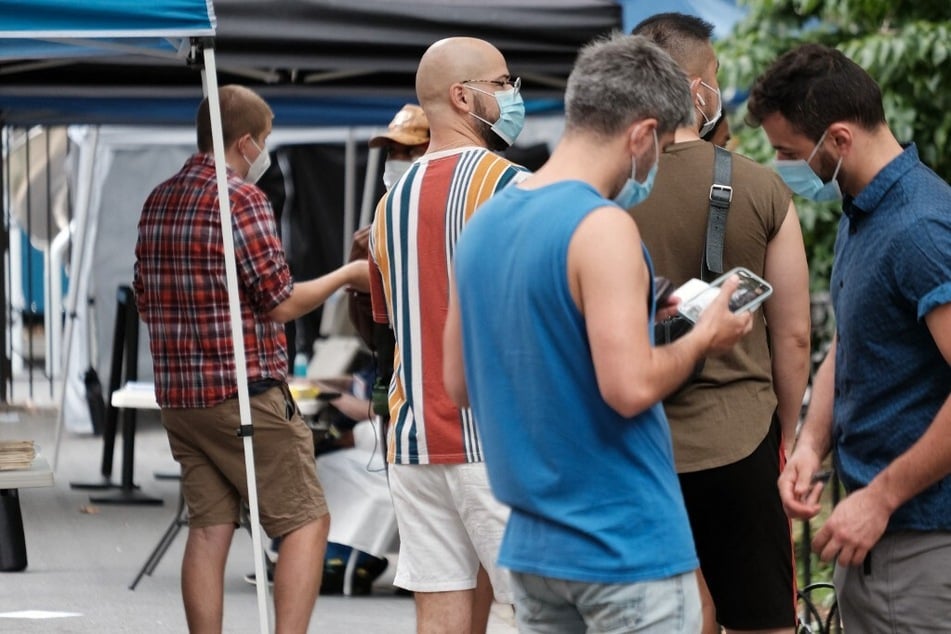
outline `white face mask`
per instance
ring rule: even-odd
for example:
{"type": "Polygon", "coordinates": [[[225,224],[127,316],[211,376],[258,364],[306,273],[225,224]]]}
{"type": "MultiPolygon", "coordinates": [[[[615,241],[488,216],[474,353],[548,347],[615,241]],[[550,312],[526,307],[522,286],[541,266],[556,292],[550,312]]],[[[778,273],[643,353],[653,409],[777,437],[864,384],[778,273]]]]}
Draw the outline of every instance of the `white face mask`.
{"type": "Polygon", "coordinates": [[[394,184],[399,180],[412,164],[412,162],[407,160],[391,159],[386,161],[382,178],[385,186],[387,190],[391,189],[394,184]]]}
{"type": "Polygon", "coordinates": [[[246,156],[242,154],[245,161],[249,164],[249,168],[244,180],[253,184],[257,182],[270,166],[270,157],[268,152],[264,149],[260,148],[252,137],[251,142],[260,153],[252,163],[246,156]]]}
{"type": "MultiPolygon", "coordinates": [[[[704,137],[713,129],[722,115],[722,97],[719,89],[711,87],[701,80],[699,85],[705,88],[716,94],[718,106],[716,114],[709,118],[700,107],[698,110],[703,118],[704,122],[699,131],[699,136],[704,137]]],[[[697,97],[702,107],[705,106],[705,101],[702,96],[698,93],[697,97]]]]}

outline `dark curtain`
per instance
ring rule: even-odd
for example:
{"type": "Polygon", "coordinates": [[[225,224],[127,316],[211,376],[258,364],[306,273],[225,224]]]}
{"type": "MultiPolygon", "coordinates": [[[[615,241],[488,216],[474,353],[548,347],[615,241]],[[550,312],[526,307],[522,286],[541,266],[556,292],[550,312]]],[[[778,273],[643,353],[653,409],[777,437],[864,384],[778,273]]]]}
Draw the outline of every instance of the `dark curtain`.
{"type": "MultiPolygon", "coordinates": [[[[350,236],[357,227],[344,228],[345,146],[341,144],[311,144],[282,147],[273,163],[285,166],[283,195],[287,197],[281,213],[279,204],[275,208],[281,228],[287,258],[295,280],[309,280],[329,272],[344,262],[342,242],[344,231],[350,236]]],[[[290,362],[297,352],[304,352],[309,358],[312,354],[314,341],[318,339],[322,310],[318,309],[288,325],[287,331],[290,362]]],[[[534,171],[548,158],[548,147],[544,143],[527,147],[515,146],[506,151],[506,157],[534,171]]],[[[359,220],[369,150],[363,143],[356,147],[355,202],[355,223],[359,220]]],[[[382,178],[384,158],[381,154],[377,173],[379,177],[372,199],[373,208],[384,192],[382,178]]],[[[260,183],[264,191],[279,190],[279,183],[272,183],[270,170],[260,183]]],[[[280,199],[280,193],[275,192],[271,200],[280,199]]]]}
{"type": "MultiPolygon", "coordinates": [[[[282,164],[289,165],[286,192],[287,200],[281,224],[286,254],[295,280],[309,280],[329,272],[343,263],[344,257],[342,243],[344,232],[350,236],[357,227],[344,228],[345,146],[341,144],[284,146],[280,151],[282,164]]],[[[318,338],[322,310],[318,309],[295,321],[296,336],[294,341],[288,341],[291,356],[302,351],[311,357],[314,341],[318,338]]],[[[367,146],[358,143],[356,155],[355,196],[355,222],[359,220],[368,153],[367,146]]],[[[373,199],[374,206],[384,190],[380,181],[373,199]]],[[[382,175],[382,163],[377,174],[382,175]]]]}

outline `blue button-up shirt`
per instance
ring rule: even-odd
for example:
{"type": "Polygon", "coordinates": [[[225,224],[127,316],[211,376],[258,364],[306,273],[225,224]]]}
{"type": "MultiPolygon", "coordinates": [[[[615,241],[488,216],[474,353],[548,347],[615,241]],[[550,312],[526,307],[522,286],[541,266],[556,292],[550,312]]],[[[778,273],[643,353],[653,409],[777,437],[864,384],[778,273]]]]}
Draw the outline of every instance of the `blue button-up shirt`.
{"type": "MultiPolygon", "coordinates": [[[[910,146],[878,173],[856,198],[846,197],[837,236],[831,290],[837,322],[837,339],[833,435],[836,463],[846,488],[850,491],[867,485],[877,474],[921,437],[951,392],[951,368],[938,349],[923,318],[934,308],[951,302],[951,188],[919,160],[915,145],[910,146]]],[[[888,530],[951,530],[951,476],[930,487],[898,509],[890,521],[888,530]]]]}

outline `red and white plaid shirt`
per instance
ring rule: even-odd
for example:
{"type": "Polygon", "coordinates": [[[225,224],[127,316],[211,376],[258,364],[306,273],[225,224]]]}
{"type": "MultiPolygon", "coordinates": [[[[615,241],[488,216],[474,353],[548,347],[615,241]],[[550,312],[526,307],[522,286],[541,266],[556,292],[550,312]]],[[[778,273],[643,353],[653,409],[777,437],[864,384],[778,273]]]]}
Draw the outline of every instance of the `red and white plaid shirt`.
{"type": "MultiPolygon", "coordinates": [[[[237,385],[228,304],[228,297],[213,156],[200,153],[191,157],[177,174],[154,189],[146,201],[139,221],[133,284],[138,310],[149,332],[157,402],[163,408],[209,407],[235,394],[237,385]]],[[[287,368],[287,351],[283,324],[271,320],[266,314],[290,296],[293,285],[269,201],[259,188],[246,182],[229,167],[228,178],[248,381],[270,378],[285,380],[287,368]]]]}

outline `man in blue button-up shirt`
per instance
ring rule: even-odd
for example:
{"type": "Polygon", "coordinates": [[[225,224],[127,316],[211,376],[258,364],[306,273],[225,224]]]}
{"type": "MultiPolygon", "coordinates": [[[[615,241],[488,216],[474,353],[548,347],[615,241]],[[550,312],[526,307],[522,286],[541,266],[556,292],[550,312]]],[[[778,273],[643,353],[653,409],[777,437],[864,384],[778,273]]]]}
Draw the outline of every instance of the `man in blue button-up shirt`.
{"type": "Polygon", "coordinates": [[[825,560],[837,560],[835,582],[844,625],[851,631],[946,631],[951,607],[951,283],[951,188],[920,161],[914,144],[903,148],[886,125],[879,87],[867,73],[835,49],[806,44],[780,57],[754,85],[748,107],[752,118],[761,123],[777,154],[777,169],[794,191],[820,201],[845,195],[830,286],[838,325],[830,352],[816,374],[811,404],[794,450],[778,483],[788,515],[805,519],[818,513],[821,487],[813,482],[822,460],[832,449],[835,465],[848,492],[814,538],[813,549],[825,560]]]}

